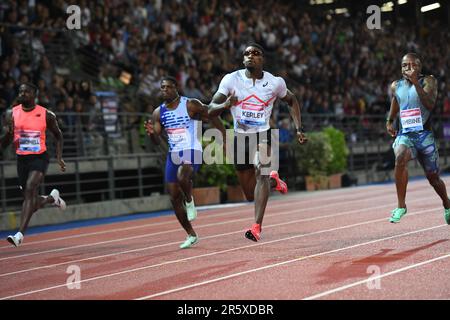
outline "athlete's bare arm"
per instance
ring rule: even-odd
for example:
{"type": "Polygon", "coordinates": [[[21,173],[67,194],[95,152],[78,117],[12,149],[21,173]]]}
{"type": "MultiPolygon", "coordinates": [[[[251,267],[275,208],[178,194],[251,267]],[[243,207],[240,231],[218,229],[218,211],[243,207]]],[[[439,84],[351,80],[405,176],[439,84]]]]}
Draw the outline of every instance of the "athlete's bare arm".
{"type": "Polygon", "coordinates": [[[228,97],[221,93],[217,92],[216,92],[209,106],[209,110],[208,111],[210,119],[214,117],[218,117],[225,109],[229,109],[232,106],[236,104],[238,100],[236,96],[232,93],[228,97]]]}
{"type": "Polygon", "coordinates": [[[0,144],[2,151],[6,149],[8,145],[12,142],[14,135],[12,112],[11,108],[6,111],[5,119],[5,123],[3,126],[3,133],[0,137],[0,144]]]}
{"type": "Polygon", "coordinates": [[[158,109],[155,109],[152,115],[152,119],[146,120],[144,125],[148,135],[149,135],[152,140],[154,144],[158,145],[162,142],[160,136],[162,131],[162,127],[160,121],[160,107],[156,108],[158,109]]]}
{"type": "Polygon", "coordinates": [[[190,99],[187,104],[188,112],[190,117],[194,119],[198,119],[197,115],[199,115],[201,120],[207,122],[209,121],[208,112],[208,105],[203,104],[202,102],[196,99],[190,99]]]}
{"type": "Polygon", "coordinates": [[[221,93],[217,92],[214,96],[208,108],[209,117],[211,124],[221,132],[223,137],[223,141],[226,142],[226,130],[220,118],[220,114],[226,109],[229,109],[233,104],[237,102],[237,97],[231,94],[228,98],[221,93]]]}
{"type": "Polygon", "coordinates": [[[393,123],[398,114],[399,110],[400,110],[399,106],[395,93],[396,93],[397,81],[394,81],[391,85],[391,90],[392,94],[390,110],[388,116],[386,120],[386,128],[391,137],[395,137],[397,133],[393,126],[393,123]]]}
{"type": "Polygon", "coordinates": [[[423,89],[420,85],[418,81],[417,80],[417,84],[414,84],[417,92],[419,96],[421,102],[427,109],[431,111],[434,108],[437,97],[437,81],[434,77],[430,75],[431,76],[426,76],[424,79],[424,84],[423,89]]]}
{"type": "Polygon", "coordinates": [[[63,136],[58,124],[58,122],[55,114],[47,109],[46,119],[47,127],[52,133],[56,141],[56,154],[57,160],[60,166],[60,170],[64,172],[66,168],[65,163],[62,157],[63,143],[63,136]]]}
{"type": "Polygon", "coordinates": [[[307,139],[303,132],[302,124],[301,119],[300,105],[295,95],[288,89],[285,97],[281,99],[287,103],[289,107],[289,111],[294,122],[297,134],[297,138],[300,144],[306,143],[307,139]]]}

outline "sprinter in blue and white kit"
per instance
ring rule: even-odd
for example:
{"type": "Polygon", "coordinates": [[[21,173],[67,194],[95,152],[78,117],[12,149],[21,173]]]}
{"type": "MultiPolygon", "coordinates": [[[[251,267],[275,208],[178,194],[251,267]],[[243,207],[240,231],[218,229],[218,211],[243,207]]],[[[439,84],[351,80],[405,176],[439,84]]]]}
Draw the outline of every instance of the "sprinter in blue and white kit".
{"type": "Polygon", "coordinates": [[[444,216],[446,223],[450,225],[450,202],[447,195],[446,187],[440,176],[438,151],[431,125],[431,115],[434,108],[437,96],[437,80],[431,75],[426,76],[421,74],[422,63],[416,54],[408,53],[403,58],[401,64],[403,78],[393,82],[391,86],[392,94],[391,106],[386,124],[387,131],[391,136],[396,138],[393,146],[396,160],[395,167],[395,177],[398,202],[398,206],[391,213],[390,222],[398,223],[407,210],[405,199],[408,180],[407,164],[409,160],[417,158],[423,169],[430,184],[442,200],[444,208],[444,216]],[[398,133],[393,126],[393,121],[399,114],[399,127],[398,133]]]}
{"type": "Polygon", "coordinates": [[[183,249],[190,247],[198,242],[198,237],[190,222],[196,218],[197,214],[192,194],[193,174],[198,171],[202,163],[201,121],[208,121],[208,107],[197,100],[179,96],[177,89],[177,80],[172,77],[164,77],[161,82],[161,94],[165,102],[153,111],[152,120],[147,120],[145,124],[146,130],[155,144],[160,144],[160,137],[163,127],[168,137],[169,151],[166,162],[165,173],[165,179],[177,219],[188,234],[186,240],[179,247],[183,249]]]}

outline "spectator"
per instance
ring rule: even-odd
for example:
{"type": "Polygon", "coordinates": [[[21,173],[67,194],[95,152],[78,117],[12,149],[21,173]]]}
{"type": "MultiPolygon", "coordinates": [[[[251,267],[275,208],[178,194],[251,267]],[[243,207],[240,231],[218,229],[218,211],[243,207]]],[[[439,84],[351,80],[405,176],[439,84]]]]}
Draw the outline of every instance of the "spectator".
{"type": "MultiPolygon", "coordinates": [[[[305,7],[303,3],[267,1],[263,4],[254,0],[223,3],[219,6],[217,1],[188,0],[148,1],[136,0],[131,5],[121,0],[107,1],[100,7],[96,1],[80,0],[82,30],[72,33],[72,43],[77,50],[93,57],[91,61],[80,61],[83,67],[90,64],[97,89],[100,82],[103,89],[117,91],[123,98],[134,99],[137,90],[139,110],[144,110],[148,103],[156,103],[159,84],[157,79],[169,74],[177,77],[185,94],[208,102],[223,75],[241,65],[240,55],[244,45],[251,40],[262,42],[276,62],[274,73],[286,77],[289,86],[300,99],[304,115],[313,114],[333,114],[335,118],[345,120],[344,116],[383,114],[389,108],[388,81],[398,68],[396,57],[399,52],[413,50],[430,59],[435,75],[443,86],[439,90],[435,113],[450,114],[448,103],[449,35],[445,25],[437,19],[427,24],[426,35],[416,32],[416,26],[398,15],[395,24],[383,24],[382,30],[370,31],[353,22],[361,18],[357,15],[349,19],[335,14],[328,18],[325,11],[297,13],[305,7]],[[118,80],[121,70],[130,70],[132,81],[128,86],[118,80]]],[[[1,1],[0,12],[2,20],[13,23],[15,27],[0,27],[1,43],[0,92],[6,92],[7,79],[41,81],[39,99],[40,104],[55,108],[51,103],[71,97],[86,104],[95,88],[91,83],[65,75],[55,88],[51,85],[58,68],[44,49],[55,40],[61,41],[57,28],[64,28],[64,20],[60,18],[67,5],[65,1],[23,1],[21,5],[12,0],[1,1]],[[30,42],[33,50],[31,58],[19,54],[30,42]],[[41,30],[28,30],[23,43],[18,37],[27,25],[41,30]],[[48,32],[48,26],[56,31],[48,32]]],[[[1,96],[4,104],[9,98],[1,96]]]]}
{"type": "Polygon", "coordinates": [[[52,83],[54,72],[53,68],[48,59],[47,56],[43,56],[40,65],[39,69],[37,70],[35,78],[43,79],[45,82],[46,87],[51,87],[52,83]]]}
{"type": "Polygon", "coordinates": [[[191,78],[190,77],[187,81],[187,85],[185,89],[183,90],[184,94],[184,96],[191,98],[197,99],[203,102],[207,101],[206,100],[205,97],[202,93],[197,87],[197,85],[195,79],[191,78]]]}

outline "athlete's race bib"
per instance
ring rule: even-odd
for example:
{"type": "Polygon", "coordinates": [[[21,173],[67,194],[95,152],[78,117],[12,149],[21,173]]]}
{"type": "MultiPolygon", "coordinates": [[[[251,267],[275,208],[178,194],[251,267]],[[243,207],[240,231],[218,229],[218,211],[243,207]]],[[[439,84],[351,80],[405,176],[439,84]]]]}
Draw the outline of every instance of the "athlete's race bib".
{"type": "Polygon", "coordinates": [[[40,138],[41,138],[40,134],[42,134],[38,131],[21,131],[20,134],[18,150],[24,152],[37,152],[41,151],[40,138]]]}
{"type": "Polygon", "coordinates": [[[260,126],[265,125],[266,121],[265,116],[264,106],[253,104],[248,103],[244,102],[239,109],[240,121],[243,124],[254,126],[260,126]]]}
{"type": "Polygon", "coordinates": [[[167,132],[169,140],[169,144],[170,144],[172,148],[176,146],[178,147],[180,146],[184,146],[189,143],[189,139],[188,134],[186,128],[175,128],[173,129],[167,129],[167,132]]]}
{"type": "Polygon", "coordinates": [[[416,109],[401,110],[400,115],[401,122],[402,126],[404,129],[408,129],[408,131],[422,131],[423,129],[423,125],[421,113],[420,108],[414,108],[416,109]]]}

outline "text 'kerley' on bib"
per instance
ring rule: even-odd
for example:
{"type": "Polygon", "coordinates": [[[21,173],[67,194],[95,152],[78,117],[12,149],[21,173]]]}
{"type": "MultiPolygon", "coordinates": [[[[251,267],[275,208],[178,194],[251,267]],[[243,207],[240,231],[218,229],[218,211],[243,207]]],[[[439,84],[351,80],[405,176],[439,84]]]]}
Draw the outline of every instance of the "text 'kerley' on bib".
{"type": "Polygon", "coordinates": [[[266,121],[265,116],[264,105],[261,105],[253,103],[243,102],[238,110],[239,110],[240,119],[240,123],[253,126],[260,126],[264,125],[266,121]]]}

